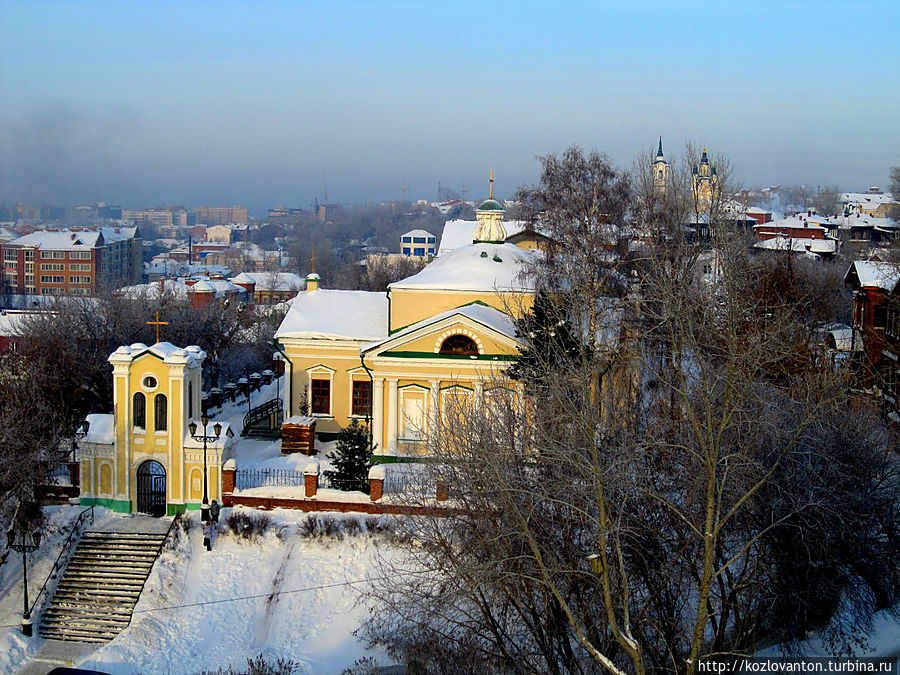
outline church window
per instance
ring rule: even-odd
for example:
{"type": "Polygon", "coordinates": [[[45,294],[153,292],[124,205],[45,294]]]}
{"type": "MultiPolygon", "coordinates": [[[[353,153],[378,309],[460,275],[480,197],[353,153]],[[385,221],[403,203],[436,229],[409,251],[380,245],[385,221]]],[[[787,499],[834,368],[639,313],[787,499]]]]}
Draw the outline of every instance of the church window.
{"type": "Polygon", "coordinates": [[[470,337],[463,335],[457,334],[450,336],[443,341],[440,348],[439,353],[443,354],[460,355],[478,355],[479,352],[476,343],[470,337]]]}
{"type": "Polygon", "coordinates": [[[414,248],[414,252],[413,255],[418,256],[424,256],[425,254],[425,249],[420,247],[421,248],[414,248]]]}
{"type": "Polygon", "coordinates": [[[154,398],[154,431],[167,431],[167,397],[163,394],[157,394],[154,398]]]}
{"type": "Polygon", "coordinates": [[[149,389],[151,390],[156,388],[158,384],[156,378],[151,375],[149,375],[143,378],[142,384],[145,389],[149,389]]]}
{"type": "Polygon", "coordinates": [[[352,405],[351,414],[354,416],[371,416],[372,412],[372,382],[368,380],[353,380],[352,405]]]}
{"type": "Polygon", "coordinates": [[[331,411],[330,392],[331,381],[323,379],[313,379],[311,382],[311,413],[318,414],[329,415],[331,411]]]}
{"type": "Polygon", "coordinates": [[[662,180],[663,178],[663,171],[661,170],[659,170],[658,175],[658,179],[662,180]]]}
{"type": "Polygon", "coordinates": [[[146,426],[146,399],[143,393],[138,392],[133,395],[133,409],[132,413],[133,421],[133,426],[144,430],[146,426]]]}

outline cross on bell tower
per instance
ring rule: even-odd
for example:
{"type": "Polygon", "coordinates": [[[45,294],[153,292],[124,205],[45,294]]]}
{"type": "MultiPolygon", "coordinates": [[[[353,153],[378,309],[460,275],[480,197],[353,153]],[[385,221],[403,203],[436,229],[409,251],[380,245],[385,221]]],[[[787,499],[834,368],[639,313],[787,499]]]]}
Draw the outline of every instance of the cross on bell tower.
{"type": "Polygon", "coordinates": [[[169,322],[161,322],[159,319],[159,312],[157,309],[156,314],[156,321],[145,322],[149,325],[156,327],[156,343],[159,343],[159,332],[160,326],[169,325],[169,322]]]}

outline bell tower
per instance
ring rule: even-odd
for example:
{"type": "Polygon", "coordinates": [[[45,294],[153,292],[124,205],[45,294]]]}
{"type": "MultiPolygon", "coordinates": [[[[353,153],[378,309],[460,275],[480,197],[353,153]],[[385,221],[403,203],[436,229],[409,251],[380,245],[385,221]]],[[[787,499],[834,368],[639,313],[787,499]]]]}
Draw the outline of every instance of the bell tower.
{"type": "Polygon", "coordinates": [[[665,158],[663,152],[661,136],[660,135],[658,150],[654,159],[651,164],[651,168],[653,175],[653,182],[654,188],[657,194],[662,197],[666,194],[669,183],[669,173],[670,167],[668,162],[665,158]]]}

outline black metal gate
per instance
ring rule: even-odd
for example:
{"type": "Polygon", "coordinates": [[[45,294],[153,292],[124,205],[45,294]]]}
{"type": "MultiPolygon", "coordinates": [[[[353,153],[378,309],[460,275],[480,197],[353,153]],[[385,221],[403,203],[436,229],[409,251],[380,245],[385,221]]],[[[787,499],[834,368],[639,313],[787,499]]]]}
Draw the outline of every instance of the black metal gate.
{"type": "Polygon", "coordinates": [[[153,460],[149,460],[142,463],[137,469],[137,511],[157,517],[165,515],[166,511],[166,480],[165,469],[160,463],[153,460]]]}

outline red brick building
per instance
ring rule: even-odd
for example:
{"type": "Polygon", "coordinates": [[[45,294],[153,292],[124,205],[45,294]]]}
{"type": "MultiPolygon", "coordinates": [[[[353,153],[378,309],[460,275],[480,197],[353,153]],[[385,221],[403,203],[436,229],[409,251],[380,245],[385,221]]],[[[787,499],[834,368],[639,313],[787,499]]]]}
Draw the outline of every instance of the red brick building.
{"type": "Polygon", "coordinates": [[[0,244],[0,257],[3,267],[2,283],[11,293],[23,295],[94,295],[103,288],[114,288],[140,281],[142,276],[142,243],[138,228],[133,227],[73,230],[41,230],[0,244]]]}
{"type": "Polygon", "coordinates": [[[860,353],[862,360],[860,365],[863,387],[883,399],[890,414],[895,421],[900,421],[897,415],[898,407],[900,360],[900,264],[870,261],[855,261],[845,275],[845,284],[854,291],[852,320],[853,336],[853,354],[860,353]]]}

